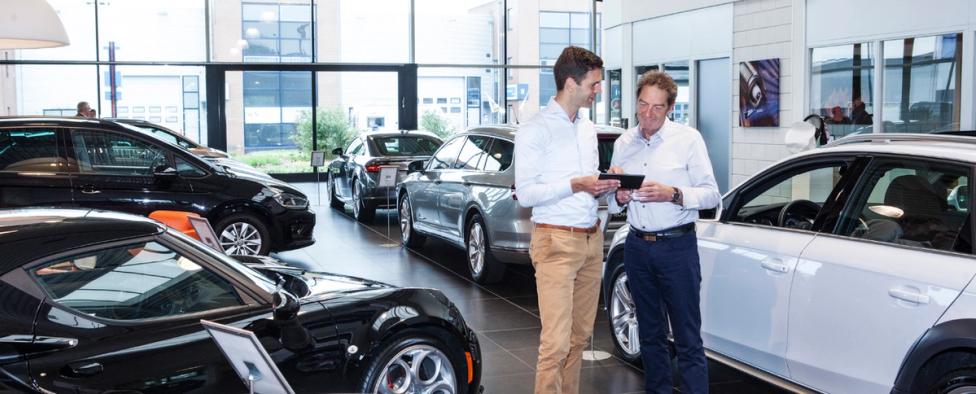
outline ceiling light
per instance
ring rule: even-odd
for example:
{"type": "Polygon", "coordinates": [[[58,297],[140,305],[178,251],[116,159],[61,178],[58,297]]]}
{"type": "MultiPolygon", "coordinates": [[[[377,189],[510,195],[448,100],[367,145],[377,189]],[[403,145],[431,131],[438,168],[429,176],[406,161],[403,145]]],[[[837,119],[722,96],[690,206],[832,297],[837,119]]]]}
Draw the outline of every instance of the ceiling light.
{"type": "Polygon", "coordinates": [[[20,0],[4,2],[4,6],[0,11],[0,49],[31,48],[41,48],[65,46],[70,43],[62,23],[54,9],[45,0],[20,0]]]}

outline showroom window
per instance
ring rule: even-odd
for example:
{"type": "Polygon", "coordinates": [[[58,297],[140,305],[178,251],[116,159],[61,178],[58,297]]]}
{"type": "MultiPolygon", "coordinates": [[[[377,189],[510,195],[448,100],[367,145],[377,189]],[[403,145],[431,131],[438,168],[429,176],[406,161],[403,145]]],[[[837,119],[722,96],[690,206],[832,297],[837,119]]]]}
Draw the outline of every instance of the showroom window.
{"type": "Polygon", "coordinates": [[[872,133],[873,115],[875,111],[873,96],[874,78],[873,43],[858,43],[829,47],[812,49],[810,113],[819,115],[824,118],[831,135],[838,138],[851,134],[872,133]]]}
{"type": "Polygon", "coordinates": [[[924,133],[959,129],[961,83],[962,33],[884,41],[884,104],[882,115],[885,132],[905,132],[924,133]]]}
{"type": "Polygon", "coordinates": [[[897,132],[926,133],[959,130],[961,113],[962,33],[950,33],[941,35],[857,43],[811,49],[810,112],[824,117],[828,131],[834,139],[847,135],[877,132],[897,132]],[[875,103],[875,88],[881,88],[883,95],[881,103],[875,103]],[[877,52],[881,54],[881,70],[876,69],[877,52]],[[875,81],[880,71],[882,85],[876,86],[875,81]],[[874,123],[879,120],[880,129],[876,131],[874,123]]]}
{"type": "MultiPolygon", "coordinates": [[[[539,59],[541,64],[550,66],[554,65],[563,49],[568,46],[576,46],[593,50],[596,54],[600,55],[601,29],[601,15],[597,13],[597,37],[595,50],[591,44],[590,13],[574,12],[539,12],[539,59]]],[[[539,106],[545,106],[550,98],[556,95],[557,88],[551,67],[540,71],[539,106]]]]}

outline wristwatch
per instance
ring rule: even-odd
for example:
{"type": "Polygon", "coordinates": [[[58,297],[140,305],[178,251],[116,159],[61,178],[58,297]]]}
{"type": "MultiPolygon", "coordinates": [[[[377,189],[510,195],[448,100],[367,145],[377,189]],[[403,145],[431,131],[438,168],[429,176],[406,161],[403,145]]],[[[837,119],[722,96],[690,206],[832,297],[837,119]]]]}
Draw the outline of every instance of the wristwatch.
{"type": "Polygon", "coordinates": [[[671,197],[670,203],[675,203],[677,204],[681,199],[681,192],[679,188],[673,187],[674,191],[671,197]]]}

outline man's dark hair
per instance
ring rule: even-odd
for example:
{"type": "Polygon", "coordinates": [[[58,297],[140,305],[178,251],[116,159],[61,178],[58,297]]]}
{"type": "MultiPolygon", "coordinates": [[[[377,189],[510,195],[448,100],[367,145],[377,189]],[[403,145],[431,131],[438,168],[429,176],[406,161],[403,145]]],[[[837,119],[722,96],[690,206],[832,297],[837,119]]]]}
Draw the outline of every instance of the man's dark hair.
{"type": "Polygon", "coordinates": [[[578,84],[582,82],[588,72],[595,69],[603,69],[603,62],[601,58],[592,52],[586,49],[574,46],[569,46],[564,49],[555,63],[553,71],[555,78],[557,91],[562,91],[564,87],[566,79],[571,77],[578,84]]]}
{"type": "Polygon", "coordinates": [[[656,86],[668,94],[668,104],[669,106],[674,104],[676,100],[678,89],[676,84],[671,76],[664,72],[655,70],[651,70],[643,74],[637,84],[636,95],[639,99],[642,89],[646,86],[656,86]]]}

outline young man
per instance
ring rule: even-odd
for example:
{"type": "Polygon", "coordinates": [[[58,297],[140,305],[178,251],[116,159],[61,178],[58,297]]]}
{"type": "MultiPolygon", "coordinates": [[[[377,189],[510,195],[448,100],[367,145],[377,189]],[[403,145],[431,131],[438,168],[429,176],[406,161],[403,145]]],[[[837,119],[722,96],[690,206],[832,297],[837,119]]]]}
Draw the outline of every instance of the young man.
{"type": "Polygon", "coordinates": [[[667,343],[667,327],[670,320],[676,346],[682,393],[708,393],[708,373],[701,335],[700,296],[701,274],[694,223],[698,216],[698,210],[714,208],[720,203],[720,196],[704,141],[697,130],[668,120],[668,115],[673,109],[677,94],[677,86],[671,77],[660,71],[650,71],[642,76],[637,85],[637,115],[639,124],[623,133],[616,142],[609,172],[645,175],[644,181],[639,190],[619,190],[609,204],[611,212],[620,212],[623,205],[628,205],[627,221],[631,227],[625,244],[624,261],[629,287],[636,305],[642,358],[645,374],[645,390],[649,393],[672,393],[671,361],[667,343]]]}
{"type": "Polygon", "coordinates": [[[539,113],[521,125],[515,139],[515,180],[519,203],[525,207],[531,207],[534,226],[530,246],[530,253],[535,271],[542,327],[535,385],[535,393],[578,393],[582,352],[592,332],[599,293],[604,234],[599,231],[596,196],[620,186],[617,180],[597,180],[599,159],[596,133],[591,121],[578,117],[579,108],[590,106],[601,89],[603,61],[592,52],[578,47],[566,47],[554,66],[557,93],[539,113]]]}

